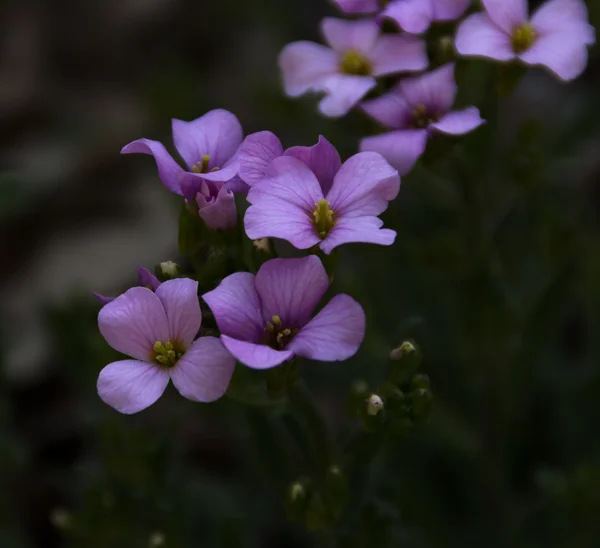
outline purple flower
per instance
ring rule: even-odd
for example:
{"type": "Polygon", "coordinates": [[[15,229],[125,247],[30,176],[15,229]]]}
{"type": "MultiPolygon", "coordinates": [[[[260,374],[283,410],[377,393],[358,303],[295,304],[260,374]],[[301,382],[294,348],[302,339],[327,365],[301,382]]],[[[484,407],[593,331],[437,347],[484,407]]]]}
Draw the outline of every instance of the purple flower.
{"type": "Polygon", "coordinates": [[[174,193],[185,196],[188,202],[195,202],[198,207],[198,213],[211,229],[226,229],[235,226],[237,220],[233,192],[241,192],[245,190],[237,175],[238,169],[237,152],[243,138],[242,128],[236,116],[226,110],[216,109],[191,122],[186,122],[174,119],[171,123],[175,147],[187,165],[188,171],[179,166],[160,142],[144,139],[140,139],[125,146],[122,150],[122,154],[137,153],[150,154],[154,157],[158,167],[159,176],[164,185],[174,193]]]}
{"type": "Polygon", "coordinates": [[[343,116],[367,94],[376,84],[375,77],[406,71],[422,70],[428,66],[425,43],[416,37],[390,34],[381,35],[378,24],[370,20],[348,21],[332,18],[325,18],[322,22],[321,29],[330,48],[308,41],[295,42],[287,45],[280,54],[279,63],[283,76],[285,92],[292,97],[300,96],[309,91],[324,92],[326,96],[321,100],[319,108],[324,115],[334,117],[343,116]]]}
{"type": "Polygon", "coordinates": [[[471,15],[459,27],[456,39],[456,48],[460,54],[481,56],[503,61],[518,59],[529,65],[543,65],[563,80],[567,81],[575,78],[583,72],[587,64],[587,46],[595,42],[595,30],[588,22],[587,8],[582,0],[550,0],[543,5],[529,19],[526,0],[482,0],[486,11],[471,15]]]}
{"type": "Polygon", "coordinates": [[[194,341],[201,324],[201,314],[197,293],[197,282],[187,279],[173,279],[160,284],[154,292],[146,288],[136,287],[130,289],[102,308],[98,317],[99,329],[110,346],[134,359],[117,361],[106,366],[99,375],[97,386],[99,395],[103,401],[122,413],[129,414],[135,413],[153,404],[163,393],[170,379],[182,396],[194,401],[209,402],[220,398],[226,391],[234,369],[235,361],[216,337],[202,337],[194,341]]]}
{"type": "Polygon", "coordinates": [[[294,157],[306,164],[319,180],[324,192],[328,192],[335,176],[341,166],[340,155],[333,145],[321,135],[317,144],[310,147],[302,146],[297,146],[284,150],[280,141],[274,134],[268,131],[263,131],[247,136],[241,146],[239,152],[239,174],[241,179],[251,187],[265,178],[270,163],[276,158],[283,156],[289,156],[294,157]]]}
{"type": "MultiPolygon", "coordinates": [[[[384,223],[377,217],[386,210],[389,202],[397,196],[400,186],[400,179],[397,171],[389,165],[381,155],[371,152],[362,152],[348,159],[333,176],[333,180],[322,178],[329,170],[323,168],[319,178],[306,163],[291,155],[278,157],[270,163],[266,177],[250,189],[247,200],[252,204],[245,213],[245,230],[250,239],[273,237],[287,240],[298,249],[306,249],[317,245],[327,254],[343,243],[360,242],[390,245],[394,242],[396,234],[393,230],[381,228],[384,223]]],[[[336,161],[331,154],[331,163],[336,161]]]]}
{"type": "Polygon", "coordinates": [[[450,21],[456,19],[462,15],[470,4],[470,0],[393,0],[389,1],[375,0],[333,0],[345,13],[378,14],[378,21],[388,18],[396,22],[400,28],[410,33],[419,34],[427,30],[431,23],[437,21],[450,21]]]}
{"type": "MultiPolygon", "coordinates": [[[[139,285],[155,291],[161,283],[150,271],[143,267],[138,267],[138,279],[139,285]]],[[[95,292],[91,293],[99,300],[102,305],[105,305],[111,302],[116,298],[112,297],[108,297],[95,292]]]]}
{"type": "Polygon", "coordinates": [[[364,138],[360,145],[360,150],[379,152],[403,175],[409,172],[425,150],[428,138],[435,132],[453,135],[460,135],[471,131],[484,123],[476,107],[469,107],[460,111],[450,111],[455,99],[457,88],[454,78],[454,64],[447,64],[427,74],[401,80],[393,90],[378,98],[361,104],[362,109],[376,120],[394,130],[380,135],[364,138]]]}
{"type": "Polygon", "coordinates": [[[314,310],[328,289],[329,279],[321,261],[313,255],[297,259],[273,259],[265,263],[255,276],[249,273],[239,272],[226,277],[217,288],[203,295],[214,315],[221,333],[221,339],[226,348],[242,363],[254,369],[267,369],[278,365],[296,355],[320,361],[332,361],[345,360],[356,353],[364,337],[365,329],[365,316],[362,307],[350,296],[342,294],[336,296],[315,316],[311,319],[314,310]]]}

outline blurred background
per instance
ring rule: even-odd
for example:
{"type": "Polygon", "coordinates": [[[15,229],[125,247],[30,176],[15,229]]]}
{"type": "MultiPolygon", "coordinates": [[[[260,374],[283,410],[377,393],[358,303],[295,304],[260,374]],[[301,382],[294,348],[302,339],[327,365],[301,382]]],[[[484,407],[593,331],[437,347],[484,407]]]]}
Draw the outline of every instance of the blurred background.
{"type": "MultiPolygon", "coordinates": [[[[170,143],[170,118],[191,120],[216,107],[232,110],[249,133],[269,128],[280,136],[285,146],[313,144],[322,133],[347,157],[356,151],[358,138],[374,127],[357,113],[337,121],[318,116],[315,98],[292,100],[283,97],[276,62],[279,50],[291,40],[318,40],[319,19],[337,12],[324,0],[86,0],[4,0],[0,12],[0,548],[75,547],[280,547],[328,546],[331,539],[287,522],[282,501],[285,485],[304,472],[302,462],[290,449],[271,451],[261,436],[276,423],[271,415],[224,399],[210,407],[185,401],[170,388],[158,404],[134,417],[121,416],[98,400],[94,387],[99,370],[115,356],[96,330],[98,307],[91,290],[114,296],[136,282],[136,266],[177,259],[178,202],[159,182],[151,158],[119,155],[121,146],[142,136],[170,143]]],[[[304,375],[332,429],[337,433],[353,419],[345,416],[345,397],[353,381],[361,377],[376,385],[384,378],[389,350],[408,336],[420,342],[436,399],[432,423],[387,445],[364,480],[365,504],[348,529],[354,546],[459,547],[600,547],[600,224],[600,59],[593,47],[587,73],[567,86],[538,69],[531,69],[510,95],[498,102],[493,88],[510,76],[485,62],[459,63],[460,105],[477,104],[489,124],[466,138],[436,147],[404,181],[400,196],[383,217],[399,235],[392,248],[358,245],[343,247],[335,289],[358,297],[368,314],[367,338],[358,356],[342,364],[305,364],[304,375]]],[[[588,0],[592,23],[599,28],[600,1],[588,0]]]]}

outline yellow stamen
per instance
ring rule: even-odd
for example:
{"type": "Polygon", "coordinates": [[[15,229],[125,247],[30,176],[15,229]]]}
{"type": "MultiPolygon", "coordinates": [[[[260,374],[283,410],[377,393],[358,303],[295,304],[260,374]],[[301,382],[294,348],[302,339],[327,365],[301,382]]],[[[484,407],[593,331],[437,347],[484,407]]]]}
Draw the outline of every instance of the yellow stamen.
{"type": "Polygon", "coordinates": [[[524,23],[514,29],[511,38],[512,47],[514,52],[518,54],[522,53],[530,48],[534,44],[538,37],[534,26],[529,23],[524,23]]]}
{"type": "Polygon", "coordinates": [[[162,366],[170,368],[174,366],[184,353],[185,349],[178,343],[174,343],[170,341],[164,343],[161,341],[156,341],[153,346],[154,353],[150,356],[152,360],[162,366]]]}
{"type": "Polygon", "coordinates": [[[322,199],[315,203],[315,209],[313,213],[314,220],[313,222],[319,237],[324,238],[334,226],[334,213],[330,207],[330,202],[324,199],[322,199]]]}
{"type": "MultiPolygon", "coordinates": [[[[192,168],[194,173],[209,173],[210,156],[208,155],[203,155],[200,162],[197,162],[192,168]]],[[[210,170],[211,172],[220,169],[218,168],[214,168],[210,170]]]]}
{"type": "Polygon", "coordinates": [[[370,62],[363,54],[356,50],[350,50],[344,53],[340,61],[340,71],[345,74],[363,76],[368,76],[372,74],[372,66],[370,62]]]}

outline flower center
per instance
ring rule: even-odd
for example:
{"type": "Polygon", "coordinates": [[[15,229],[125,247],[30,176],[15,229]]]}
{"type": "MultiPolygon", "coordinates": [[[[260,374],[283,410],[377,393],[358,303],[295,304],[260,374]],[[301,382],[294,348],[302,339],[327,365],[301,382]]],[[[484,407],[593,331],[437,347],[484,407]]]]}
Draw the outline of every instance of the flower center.
{"type": "Polygon", "coordinates": [[[220,167],[215,167],[209,170],[210,160],[210,155],[202,155],[201,161],[192,166],[192,171],[195,173],[203,173],[214,172],[220,170],[220,167]]]}
{"type": "Polygon", "coordinates": [[[514,52],[518,54],[522,53],[530,48],[534,44],[538,37],[534,26],[529,23],[524,23],[514,29],[511,38],[512,47],[514,52]]]}
{"type": "Polygon", "coordinates": [[[176,365],[177,361],[181,358],[185,351],[179,343],[175,342],[175,344],[170,341],[164,343],[161,341],[156,341],[153,346],[153,351],[152,360],[158,364],[164,367],[170,368],[176,365]]]}
{"type": "Polygon", "coordinates": [[[264,330],[266,334],[267,344],[273,348],[279,350],[283,349],[292,339],[297,334],[299,330],[295,328],[286,328],[282,325],[281,318],[275,314],[271,320],[266,322],[266,326],[264,330]]]}
{"type": "Polygon", "coordinates": [[[315,209],[313,213],[314,218],[313,223],[320,238],[324,239],[333,227],[335,222],[334,217],[334,212],[330,207],[330,202],[324,199],[322,199],[315,203],[315,209]]]}
{"type": "Polygon", "coordinates": [[[420,129],[426,128],[431,124],[437,122],[439,119],[439,115],[436,113],[430,112],[424,104],[419,104],[412,112],[413,123],[413,127],[420,129]]]}
{"type": "Polygon", "coordinates": [[[367,76],[372,73],[372,66],[370,62],[363,54],[356,50],[350,50],[345,52],[340,61],[340,69],[342,73],[350,75],[367,76]]]}

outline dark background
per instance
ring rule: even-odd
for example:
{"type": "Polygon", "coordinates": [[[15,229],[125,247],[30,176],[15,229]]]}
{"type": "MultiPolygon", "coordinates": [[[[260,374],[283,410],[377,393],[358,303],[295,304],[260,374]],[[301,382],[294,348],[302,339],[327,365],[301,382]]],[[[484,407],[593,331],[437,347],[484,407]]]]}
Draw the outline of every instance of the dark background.
{"type": "MultiPolygon", "coordinates": [[[[319,117],[314,99],[291,100],[282,96],[276,54],[289,41],[318,38],[318,21],[335,10],[323,0],[53,0],[5,0],[0,7],[0,483],[0,546],[8,548],[75,546],[88,547],[240,547],[329,545],[329,535],[308,533],[286,521],[282,500],[284,486],[304,471],[301,460],[286,446],[283,452],[272,451],[262,441],[275,419],[262,410],[249,410],[226,399],[208,407],[183,400],[171,388],[155,406],[134,417],[123,417],[101,403],[94,390],[97,374],[114,356],[95,328],[98,306],[89,291],[116,294],[135,282],[135,267],[177,258],[177,202],[159,182],[151,158],[118,155],[122,145],[142,136],[170,143],[170,118],[193,119],[213,108],[227,108],[238,115],[247,133],[268,128],[281,136],[285,146],[314,143],[321,132],[347,157],[372,125],[356,113],[337,121],[319,117]]],[[[354,379],[383,380],[390,347],[411,336],[421,344],[436,400],[431,424],[387,445],[367,478],[362,521],[346,524],[358,546],[455,547],[600,547],[600,403],[600,155],[599,59],[594,47],[587,73],[567,86],[538,69],[530,70],[509,98],[496,101],[495,88],[505,75],[481,61],[459,63],[460,104],[480,106],[488,124],[467,138],[444,144],[404,179],[400,196],[383,217],[399,235],[393,248],[356,245],[343,248],[335,288],[358,297],[368,314],[368,336],[358,356],[341,364],[306,364],[303,374],[336,433],[352,420],[344,415],[346,393],[354,379]]],[[[589,1],[592,23],[600,21],[600,2],[589,1]]]]}

